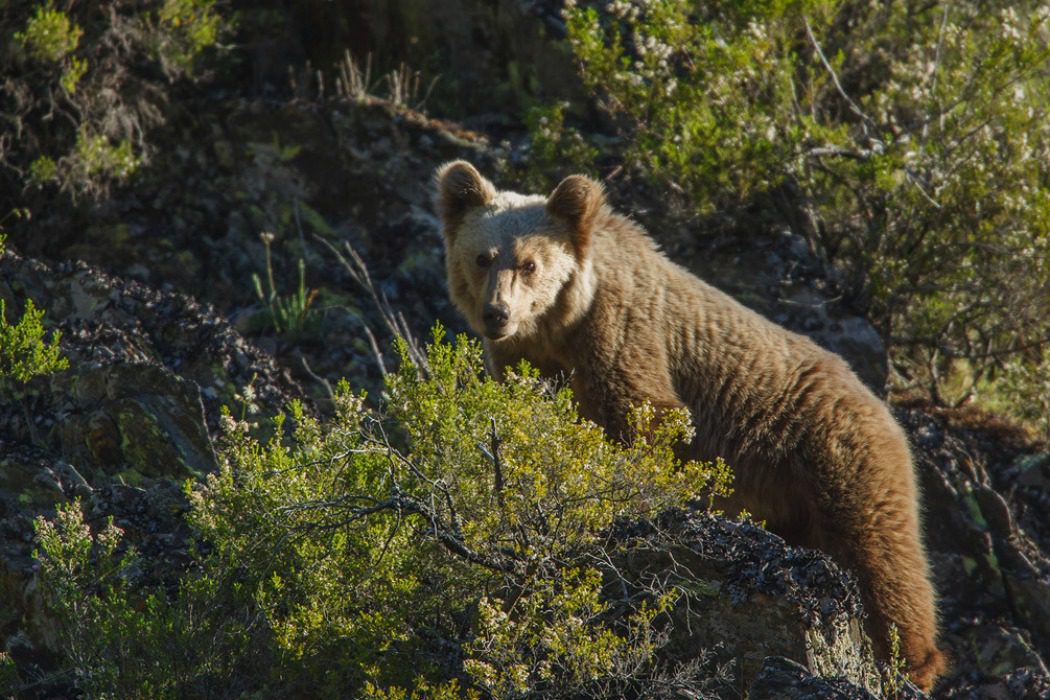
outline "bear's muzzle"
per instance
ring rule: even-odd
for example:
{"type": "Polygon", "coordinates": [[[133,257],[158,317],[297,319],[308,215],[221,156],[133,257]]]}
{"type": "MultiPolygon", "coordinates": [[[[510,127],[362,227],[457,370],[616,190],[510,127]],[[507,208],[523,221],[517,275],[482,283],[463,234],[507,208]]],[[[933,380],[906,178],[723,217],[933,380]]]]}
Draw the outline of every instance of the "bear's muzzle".
{"type": "Polygon", "coordinates": [[[483,310],[482,317],[485,327],[485,335],[492,339],[497,339],[506,335],[510,316],[510,311],[508,305],[501,303],[490,303],[485,305],[483,310]]]}

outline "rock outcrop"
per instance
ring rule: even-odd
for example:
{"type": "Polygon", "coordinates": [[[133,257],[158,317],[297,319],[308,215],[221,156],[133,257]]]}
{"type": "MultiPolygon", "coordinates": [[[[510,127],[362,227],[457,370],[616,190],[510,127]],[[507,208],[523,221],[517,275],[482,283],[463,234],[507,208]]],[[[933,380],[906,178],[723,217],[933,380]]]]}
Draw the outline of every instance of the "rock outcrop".
{"type": "Polygon", "coordinates": [[[942,693],[970,697],[1044,698],[1050,686],[1047,662],[1050,657],[1050,542],[1047,538],[1047,504],[1050,500],[1050,455],[1032,449],[1015,433],[987,416],[965,411],[930,414],[916,407],[898,414],[911,434],[924,493],[926,541],[940,598],[944,642],[954,660],[954,674],[943,683],[942,693]]]}
{"type": "Polygon", "coordinates": [[[846,683],[878,694],[881,681],[869,641],[863,630],[863,611],[854,579],[827,557],[816,551],[790,547],[783,540],[756,525],[709,515],[669,512],[654,522],[637,523],[620,529],[616,536],[625,542],[626,551],[615,570],[621,579],[642,590],[675,588],[681,594],[670,616],[669,639],[659,653],[665,663],[685,663],[703,654],[714,664],[727,670],[737,688],[748,688],[766,665],[768,657],[786,657],[804,664],[809,675],[843,679],[846,683]]]}
{"type": "Polygon", "coordinates": [[[214,310],[178,293],[155,291],[141,284],[106,275],[82,263],[47,265],[7,251],[0,258],[0,296],[13,314],[30,298],[46,311],[45,323],[62,332],[61,352],[69,361],[70,369],[20,385],[7,382],[0,393],[0,575],[0,634],[17,660],[35,659],[48,635],[47,620],[37,616],[31,601],[35,571],[31,554],[34,544],[33,519],[54,514],[55,504],[79,498],[92,523],[101,524],[110,515],[156,570],[175,570],[186,558],[183,516],[188,506],[181,486],[185,480],[200,478],[217,467],[212,441],[217,431],[222,407],[274,413],[303,392],[271,358],[247,342],[214,310]]]}

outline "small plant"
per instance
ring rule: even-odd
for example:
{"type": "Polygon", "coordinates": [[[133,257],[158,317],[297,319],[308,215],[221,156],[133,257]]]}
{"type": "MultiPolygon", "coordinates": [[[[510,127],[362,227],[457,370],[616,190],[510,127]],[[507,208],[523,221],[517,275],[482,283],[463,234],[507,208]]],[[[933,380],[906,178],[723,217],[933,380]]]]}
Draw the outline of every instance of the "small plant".
{"type": "Polygon", "coordinates": [[[90,135],[83,131],[78,135],[74,150],[74,166],[80,169],[83,177],[90,178],[101,176],[122,180],[134,173],[141,163],[140,159],[134,154],[134,150],[130,141],[124,139],[115,146],[103,135],[90,135]]]}
{"type": "Polygon", "coordinates": [[[60,332],[55,331],[49,344],[44,338],[45,332],[41,322],[45,311],[37,309],[31,299],[27,299],[22,318],[15,324],[8,323],[6,319],[6,307],[4,301],[0,298],[0,379],[11,377],[23,384],[35,376],[48,374],[68,368],[68,360],[59,354],[60,332]]]}
{"type": "Polygon", "coordinates": [[[40,156],[30,164],[29,176],[28,180],[31,185],[40,186],[56,179],[58,172],[57,164],[53,159],[47,156],[40,156]]]}
{"type": "Polygon", "coordinates": [[[95,696],[111,692],[120,686],[118,678],[122,655],[109,653],[120,643],[114,635],[120,626],[132,638],[139,636],[133,628],[142,626],[129,604],[125,582],[120,575],[133,561],[135,552],[118,553],[123,533],[110,519],[100,531],[94,532],[84,521],[79,502],[59,505],[54,521],[39,517],[34,523],[38,546],[34,553],[44,585],[42,592],[45,605],[55,614],[62,646],[70,655],[69,662],[76,671],[76,681],[82,689],[95,696]],[[94,590],[95,595],[83,596],[85,590],[94,590]]]}
{"type": "Polygon", "coordinates": [[[338,75],[335,80],[336,95],[353,103],[363,103],[370,95],[374,87],[371,80],[372,62],[372,54],[368,53],[363,69],[347,48],[342,61],[337,65],[338,75]]]}
{"type": "Polygon", "coordinates": [[[431,93],[440,76],[433,77],[424,90],[421,71],[413,71],[406,63],[400,63],[398,68],[391,71],[384,77],[387,87],[387,98],[394,107],[408,108],[417,111],[423,111],[431,93]]]}
{"type": "MultiPolygon", "coordinates": [[[[384,98],[377,95],[376,86],[372,80],[372,54],[367,54],[363,68],[348,49],[336,67],[337,74],[334,80],[336,97],[358,104],[366,103],[370,100],[386,100],[392,107],[422,112],[441,76],[437,75],[424,84],[422,71],[412,69],[406,64],[402,62],[394,69],[382,76],[381,81],[386,85],[386,94],[384,98]]],[[[320,96],[324,96],[324,75],[318,71],[316,88],[320,96]]],[[[293,79],[293,89],[299,89],[299,85],[293,79]]]]}
{"type": "Polygon", "coordinates": [[[173,72],[189,73],[193,71],[195,63],[203,52],[217,43],[223,26],[223,19],[215,10],[216,0],[165,0],[157,12],[157,18],[164,31],[158,33],[156,50],[163,63],[173,72]]]}
{"type": "MultiPolygon", "coordinates": [[[[38,310],[31,299],[27,299],[22,318],[16,323],[12,324],[7,321],[5,301],[0,298],[0,383],[10,378],[23,384],[35,376],[48,374],[68,368],[68,360],[60,355],[59,348],[62,333],[55,331],[52,335],[50,343],[45,340],[45,331],[42,324],[44,310],[38,310]]],[[[0,233],[0,256],[4,249],[4,236],[0,233]]]]}
{"type": "Polygon", "coordinates": [[[264,293],[261,277],[253,272],[252,279],[253,287],[259,300],[266,305],[270,323],[276,332],[288,339],[295,339],[310,328],[315,321],[314,311],[311,307],[318,293],[317,289],[307,289],[305,278],[305,262],[301,257],[298,261],[298,287],[291,295],[283,296],[278,293],[274,279],[271,247],[275,237],[273,233],[265,232],[259,235],[265,247],[267,288],[264,293]]]}
{"type": "Polygon", "coordinates": [[[892,699],[897,698],[909,679],[906,670],[907,665],[901,650],[901,642],[899,630],[896,625],[891,625],[889,629],[889,646],[890,656],[883,679],[883,695],[892,699]]]}
{"type": "Polygon", "coordinates": [[[0,691],[7,693],[12,689],[17,688],[19,684],[17,664],[8,652],[0,652],[0,691]]]}
{"type": "Polygon", "coordinates": [[[234,394],[233,399],[239,406],[239,420],[243,423],[247,423],[250,417],[254,416],[260,413],[260,407],[256,400],[256,394],[253,386],[258,377],[254,372],[251,379],[244,385],[240,391],[234,394]]]}
{"type": "Polygon", "coordinates": [[[33,16],[27,22],[24,31],[14,33],[14,39],[26,55],[40,63],[56,67],[62,73],[59,82],[65,92],[71,94],[75,92],[80,81],[89,66],[85,59],[72,55],[79,45],[84,32],[65,12],[55,9],[51,1],[45,5],[38,5],[33,16]]]}
{"type": "Polygon", "coordinates": [[[75,24],[65,12],[55,9],[51,0],[45,4],[36,6],[33,15],[27,22],[24,30],[14,34],[15,39],[27,53],[37,60],[56,63],[61,62],[78,47],[83,31],[79,26],[75,24]]]}

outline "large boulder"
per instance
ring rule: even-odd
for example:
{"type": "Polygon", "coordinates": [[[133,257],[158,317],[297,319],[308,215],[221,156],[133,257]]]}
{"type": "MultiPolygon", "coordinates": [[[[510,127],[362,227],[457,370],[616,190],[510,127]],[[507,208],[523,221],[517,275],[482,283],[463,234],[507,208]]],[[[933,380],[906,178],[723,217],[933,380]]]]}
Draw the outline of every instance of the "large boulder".
{"type": "MultiPolygon", "coordinates": [[[[660,651],[662,663],[682,664],[703,656],[709,665],[722,667],[737,688],[747,688],[767,665],[767,657],[785,657],[803,665],[810,676],[843,679],[844,684],[878,694],[882,680],[863,627],[863,612],[855,582],[850,575],[818,551],[790,547],[780,538],[751,523],[732,521],[708,514],[673,511],[656,520],[623,527],[617,534],[625,551],[616,563],[609,591],[675,590],[680,594],[668,621],[667,642],[660,651]]],[[[763,687],[771,688],[768,677],[763,687]]]]}

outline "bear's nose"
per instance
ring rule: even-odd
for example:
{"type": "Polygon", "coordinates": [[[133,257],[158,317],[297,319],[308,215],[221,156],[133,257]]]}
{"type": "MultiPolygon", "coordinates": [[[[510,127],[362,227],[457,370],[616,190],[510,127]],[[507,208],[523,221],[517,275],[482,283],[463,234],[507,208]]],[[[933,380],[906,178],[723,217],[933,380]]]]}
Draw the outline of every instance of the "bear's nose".
{"type": "Polygon", "coordinates": [[[497,329],[506,325],[509,318],[509,308],[504,304],[490,303],[485,306],[483,312],[483,319],[486,325],[491,329],[497,329]]]}

